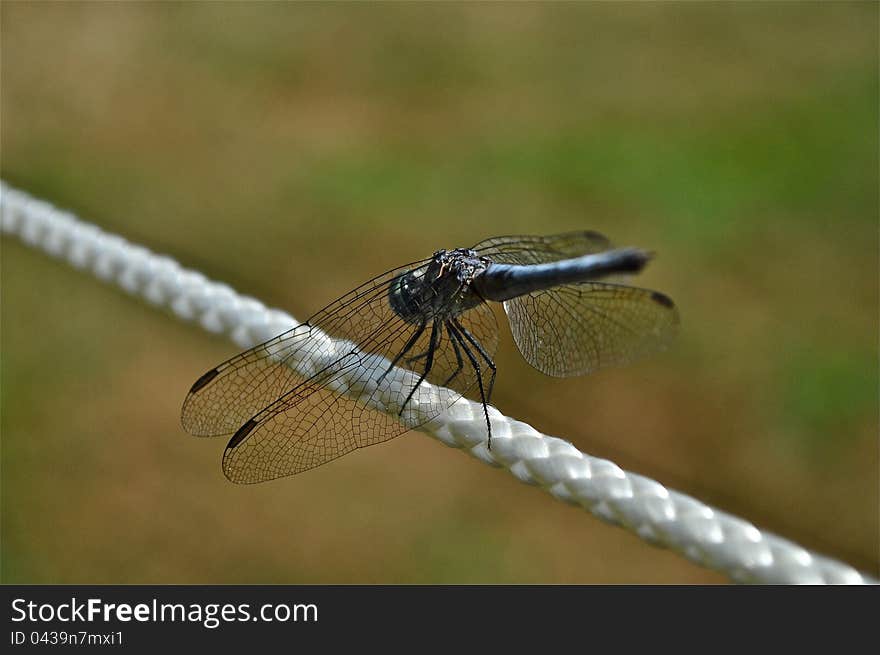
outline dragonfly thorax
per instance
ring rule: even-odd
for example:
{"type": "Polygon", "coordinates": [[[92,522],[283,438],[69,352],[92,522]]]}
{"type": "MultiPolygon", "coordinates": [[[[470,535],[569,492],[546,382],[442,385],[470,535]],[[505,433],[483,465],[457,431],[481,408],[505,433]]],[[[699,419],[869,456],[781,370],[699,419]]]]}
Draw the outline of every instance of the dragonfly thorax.
{"type": "Polygon", "coordinates": [[[487,258],[479,257],[475,251],[467,249],[437,250],[426,265],[403,273],[395,278],[389,286],[389,302],[395,313],[408,322],[414,323],[451,318],[479,304],[483,300],[471,287],[471,282],[487,268],[490,262],[487,258]]]}

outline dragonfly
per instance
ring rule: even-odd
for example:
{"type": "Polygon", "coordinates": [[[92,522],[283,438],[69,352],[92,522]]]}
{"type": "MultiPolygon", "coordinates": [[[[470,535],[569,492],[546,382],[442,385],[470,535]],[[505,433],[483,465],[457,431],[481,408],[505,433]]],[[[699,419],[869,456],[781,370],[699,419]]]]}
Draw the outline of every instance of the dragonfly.
{"type": "Polygon", "coordinates": [[[249,485],[307,471],[363,447],[381,443],[424,425],[465,396],[481,402],[488,446],[491,450],[492,428],[488,410],[498,369],[494,360],[499,340],[498,321],[490,303],[501,303],[518,350],[528,363],[547,376],[570,377],[629,362],[644,354],[665,348],[677,331],[680,316],[674,302],[664,293],[631,286],[630,279],[644,268],[654,254],[634,247],[614,248],[606,237],[592,230],[545,236],[505,236],[486,239],[471,247],[436,251],[432,256],[382,273],[331,303],[303,323],[214,367],[194,382],[182,406],[182,428],[196,436],[231,436],[223,453],[222,470],[231,481],[249,485]]]}

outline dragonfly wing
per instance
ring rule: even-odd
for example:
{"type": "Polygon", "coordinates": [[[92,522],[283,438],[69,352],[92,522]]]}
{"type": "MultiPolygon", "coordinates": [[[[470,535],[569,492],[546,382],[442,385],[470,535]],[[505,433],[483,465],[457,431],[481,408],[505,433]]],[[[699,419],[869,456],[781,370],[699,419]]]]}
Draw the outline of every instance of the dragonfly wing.
{"type": "MultiPolygon", "coordinates": [[[[224,454],[223,469],[229,479],[242,483],[259,482],[308,470],[358,448],[386,441],[428,421],[474,388],[478,378],[473,366],[459,366],[459,353],[442,324],[406,322],[392,309],[388,299],[389,287],[398,276],[407,272],[423,273],[423,262],[418,262],[381,275],[336,301],[303,324],[232,359],[203,376],[193,387],[183,407],[183,423],[186,430],[198,434],[234,433],[224,454]],[[431,350],[431,369],[425,374],[431,350]]],[[[481,304],[458,317],[491,353],[497,348],[497,324],[489,307],[481,304]]]]}
{"type": "Polygon", "coordinates": [[[672,300],[659,292],[605,282],[589,282],[563,286],[518,297],[504,302],[514,340],[523,357],[533,366],[547,375],[558,377],[578,376],[603,368],[625,363],[649,352],[663,349],[676,333],[679,323],[678,312],[672,300]]]}
{"type": "MultiPolygon", "coordinates": [[[[382,338],[396,342],[396,347],[368,353],[351,353],[304,383],[290,394],[251,419],[231,438],[223,457],[223,471],[229,479],[238,483],[254,483],[294,474],[322,465],[356,449],[384,442],[420,426],[447,408],[464,395],[474,391],[477,380],[476,370],[466,361],[459,362],[448,333],[438,324],[437,331],[443,331],[434,350],[432,368],[422,383],[416,386],[425,368],[431,328],[427,328],[409,352],[415,360],[383,377],[390,364],[389,354],[404,344],[401,338],[388,336],[382,338]]],[[[493,353],[497,347],[497,325],[489,307],[482,305],[460,316],[459,321],[480,340],[485,350],[493,353]]],[[[411,327],[405,334],[410,338],[414,334],[411,327]]],[[[487,370],[480,372],[485,384],[487,370]]]]}
{"type": "MultiPolygon", "coordinates": [[[[184,402],[181,419],[184,429],[195,436],[219,436],[233,433],[250,418],[287,394],[306,380],[348,353],[324,335],[338,335],[373,326],[365,325],[375,313],[360,313],[362,309],[382,302],[386,296],[389,282],[399,274],[423,263],[416,262],[378,276],[331,303],[304,323],[237,355],[204,374],[193,385],[184,402]]],[[[356,347],[351,344],[349,351],[356,347]]]]}
{"type": "Polygon", "coordinates": [[[204,374],[194,383],[185,400],[181,416],[182,425],[187,432],[196,436],[219,436],[233,433],[250,417],[302,382],[304,378],[297,371],[294,364],[294,357],[308,354],[309,338],[312,332],[310,325],[302,324],[268,341],[238,355],[204,374]]]}
{"type": "Polygon", "coordinates": [[[611,248],[609,239],[595,231],[577,231],[547,236],[530,236],[524,235],[495,237],[487,239],[472,247],[480,255],[490,258],[493,262],[525,265],[552,262],[605,251],[611,248]]]}
{"type": "Polygon", "coordinates": [[[223,456],[223,472],[231,481],[245,484],[265,481],[302,472],[333,460],[358,448],[386,441],[411,429],[407,425],[396,420],[393,415],[370,407],[364,399],[365,389],[345,382],[362,364],[356,354],[352,353],[336,362],[322,373],[305,381],[283,399],[268,407],[244,423],[229,442],[223,456]]]}

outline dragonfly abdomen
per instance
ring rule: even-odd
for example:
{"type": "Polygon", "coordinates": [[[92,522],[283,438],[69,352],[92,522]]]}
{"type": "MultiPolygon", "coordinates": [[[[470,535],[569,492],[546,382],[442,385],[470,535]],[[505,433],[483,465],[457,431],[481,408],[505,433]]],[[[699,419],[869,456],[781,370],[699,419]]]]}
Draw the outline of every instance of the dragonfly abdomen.
{"type": "Polygon", "coordinates": [[[475,289],[484,299],[501,302],[530,293],[547,290],[557,286],[599,280],[610,275],[640,272],[652,256],[649,252],[636,248],[623,248],[574,258],[546,263],[525,265],[492,263],[472,282],[475,289]]]}

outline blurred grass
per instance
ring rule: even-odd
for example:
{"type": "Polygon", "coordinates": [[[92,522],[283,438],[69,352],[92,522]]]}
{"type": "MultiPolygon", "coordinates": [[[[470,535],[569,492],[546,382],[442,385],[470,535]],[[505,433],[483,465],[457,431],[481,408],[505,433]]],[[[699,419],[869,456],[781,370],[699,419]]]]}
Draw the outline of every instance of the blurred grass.
{"type": "MultiPolygon", "coordinates": [[[[668,292],[681,307],[684,332],[672,351],[633,366],[576,380],[548,380],[528,368],[505,337],[495,402],[502,411],[799,541],[878,573],[878,126],[877,5],[870,3],[798,4],[382,4],[376,5],[3,3],[0,105],[3,179],[302,318],[377,272],[445,247],[470,244],[493,234],[591,228],[660,253],[641,283],[668,292]]],[[[722,578],[606,526],[414,434],[290,480],[247,489],[229,485],[219,473],[220,443],[184,437],[176,421],[183,394],[198,374],[234,349],[8,240],[3,240],[0,362],[2,418],[2,581],[12,582],[716,582],[722,578]]]]}

